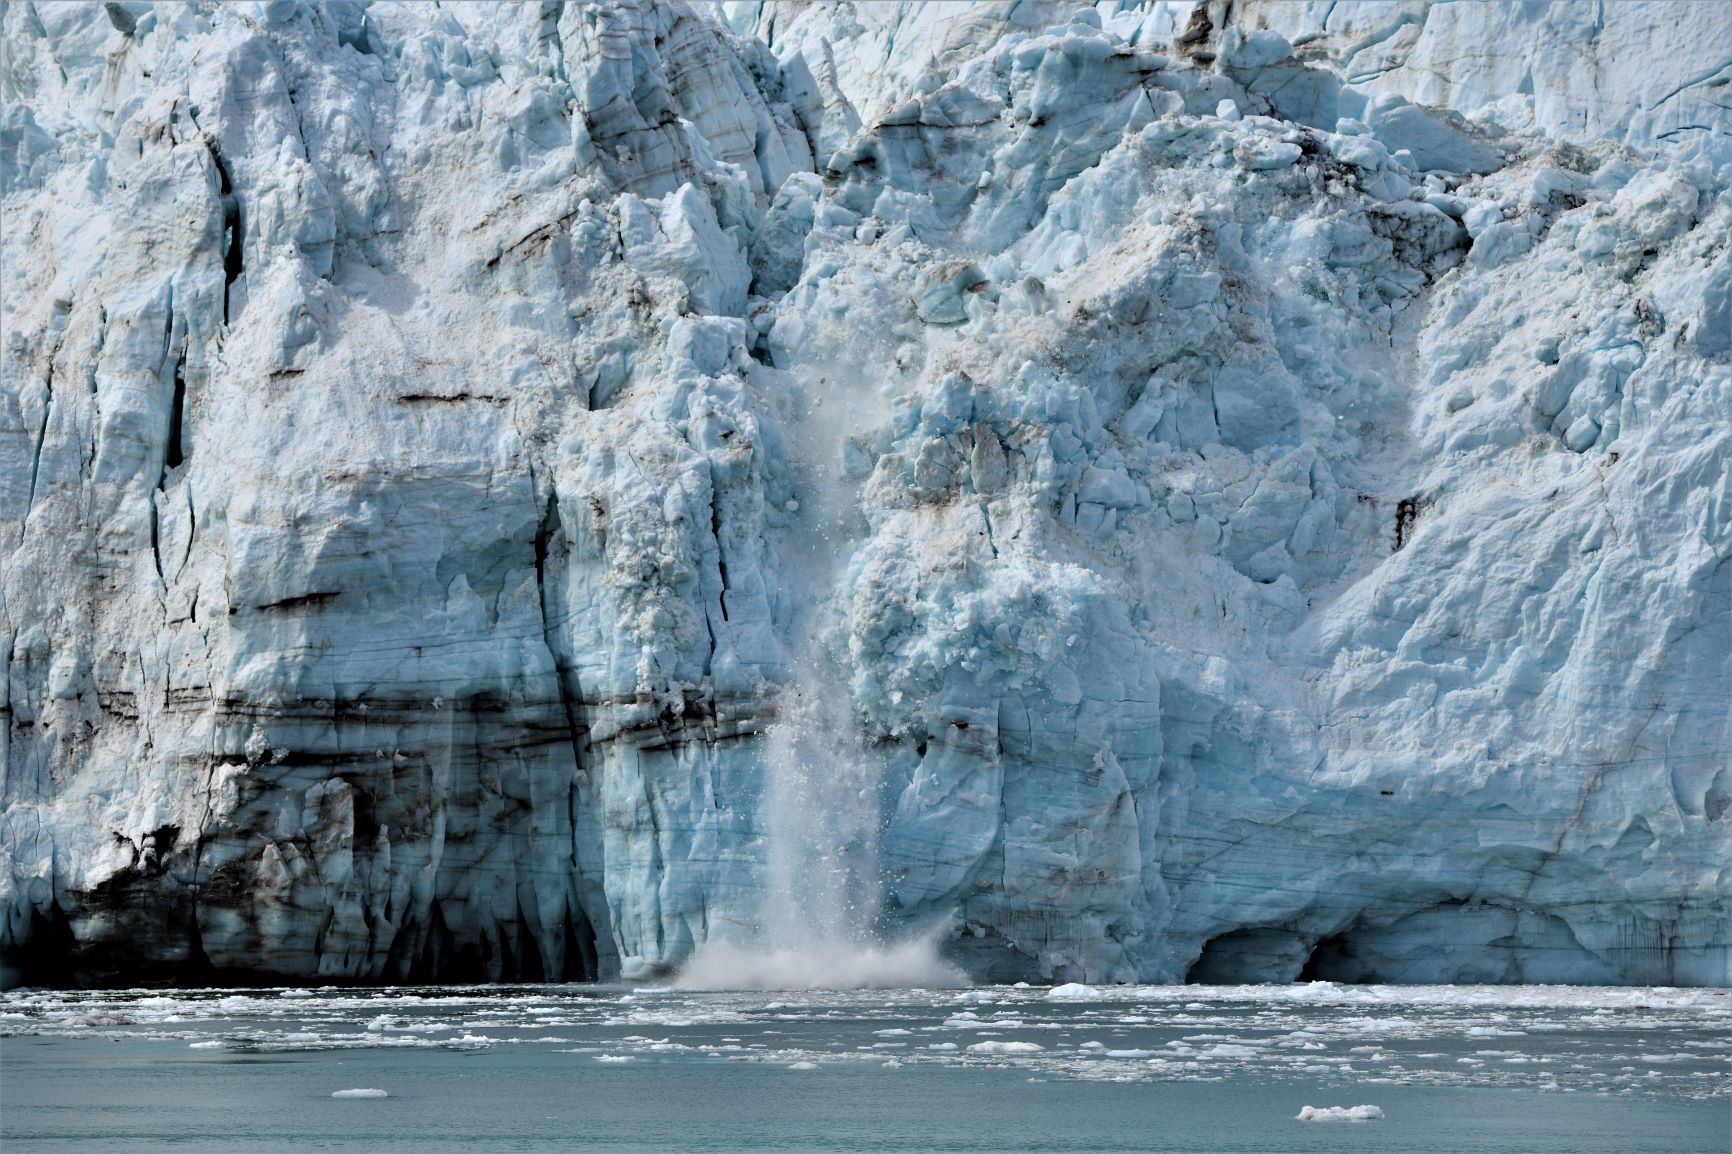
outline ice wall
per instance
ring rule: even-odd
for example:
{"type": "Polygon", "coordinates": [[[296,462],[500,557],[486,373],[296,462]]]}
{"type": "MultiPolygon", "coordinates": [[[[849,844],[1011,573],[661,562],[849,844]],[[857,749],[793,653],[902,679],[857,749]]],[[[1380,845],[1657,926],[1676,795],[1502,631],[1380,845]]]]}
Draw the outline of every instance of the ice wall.
{"type": "Polygon", "coordinates": [[[1732,118],[1722,98],[1732,23],[1712,5],[666,4],[18,3],[0,13],[4,388],[0,401],[0,650],[7,656],[0,768],[0,937],[11,981],[504,979],[655,975],[757,919],[775,849],[762,819],[771,725],[814,634],[843,670],[833,709],[883,761],[877,851],[891,924],[945,927],[945,953],[979,978],[1537,980],[1727,983],[1732,822],[1732,118]]]}

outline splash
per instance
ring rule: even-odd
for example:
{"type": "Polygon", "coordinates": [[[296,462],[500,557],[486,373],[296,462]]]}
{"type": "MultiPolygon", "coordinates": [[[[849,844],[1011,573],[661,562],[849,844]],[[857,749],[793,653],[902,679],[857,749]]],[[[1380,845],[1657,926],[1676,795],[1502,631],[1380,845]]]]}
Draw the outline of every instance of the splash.
{"type": "Polygon", "coordinates": [[[950,988],[968,984],[966,975],[939,957],[936,934],[886,945],[830,944],[815,943],[767,949],[749,949],[718,941],[705,946],[680,973],[674,985],[687,990],[773,990],[950,988]]]}
{"type": "MultiPolygon", "coordinates": [[[[759,820],[766,846],[765,885],[756,926],[748,941],[717,939],[705,944],[676,977],[676,985],[693,989],[827,989],[957,986],[967,978],[938,956],[942,927],[888,939],[882,930],[883,890],[878,857],[886,760],[866,744],[852,717],[850,692],[837,646],[826,646],[824,638],[836,636],[836,603],[820,602],[797,614],[792,624],[800,653],[791,683],[780,695],[765,741],[766,776],[759,820]]],[[[828,407],[820,390],[805,393],[805,410],[789,427],[793,458],[803,462],[801,517],[790,535],[785,579],[795,588],[833,591],[860,518],[855,481],[847,467],[849,430],[870,426],[883,406],[870,388],[838,386],[828,407]]]]}
{"type": "Polygon", "coordinates": [[[706,944],[683,969],[674,984],[687,989],[819,989],[949,987],[966,984],[966,975],[939,958],[940,929],[897,940],[884,940],[878,927],[884,902],[878,862],[883,766],[847,723],[845,690],[812,691],[809,686],[824,683],[813,677],[785,694],[780,719],[769,731],[766,749],[768,769],[762,816],[767,845],[766,886],[755,936],[746,943],[717,940],[706,944]]]}

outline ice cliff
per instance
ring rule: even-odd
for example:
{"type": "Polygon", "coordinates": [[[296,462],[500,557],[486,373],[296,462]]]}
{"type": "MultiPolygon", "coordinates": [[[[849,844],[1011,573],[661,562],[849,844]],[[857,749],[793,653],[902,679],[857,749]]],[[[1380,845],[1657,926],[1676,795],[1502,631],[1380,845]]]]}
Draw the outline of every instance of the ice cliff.
{"type": "Polygon", "coordinates": [[[809,696],[872,762],[882,930],[938,926],[947,956],[980,979],[1546,981],[1723,984],[1732,979],[1732,15],[1710,3],[751,4],[11,3],[0,11],[4,389],[0,393],[0,942],[9,981],[549,979],[655,975],[758,922],[771,841],[762,808],[776,722],[809,696]]]}

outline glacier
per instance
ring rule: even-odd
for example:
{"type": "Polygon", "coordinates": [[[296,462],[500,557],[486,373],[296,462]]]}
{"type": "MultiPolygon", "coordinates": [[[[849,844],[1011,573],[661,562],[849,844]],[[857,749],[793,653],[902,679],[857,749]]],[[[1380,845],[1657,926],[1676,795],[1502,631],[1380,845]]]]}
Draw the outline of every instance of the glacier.
{"type": "Polygon", "coordinates": [[[835,748],[842,785],[809,796],[873,875],[872,937],[922,936],[974,980],[1732,983],[1732,16],[1714,4],[1245,2],[791,3],[12,3],[1,12],[0,654],[0,947],[6,984],[651,979],[759,934],[776,877],[801,873],[767,805],[800,748],[835,748]]]}

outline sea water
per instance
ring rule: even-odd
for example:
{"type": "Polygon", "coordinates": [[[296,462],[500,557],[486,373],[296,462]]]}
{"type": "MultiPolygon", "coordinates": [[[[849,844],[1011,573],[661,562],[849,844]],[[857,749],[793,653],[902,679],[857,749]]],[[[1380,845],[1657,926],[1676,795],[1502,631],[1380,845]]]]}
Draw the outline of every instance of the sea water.
{"type": "Polygon", "coordinates": [[[537,986],[400,989],[16,991],[0,996],[0,1142],[5,1151],[571,1150],[666,1151],[1365,1151],[1725,1154],[1729,1146],[1728,1058],[1732,1056],[1732,991],[1634,988],[1344,986],[1323,984],[1231,987],[1025,987],[728,993],[657,987],[537,986]]]}

